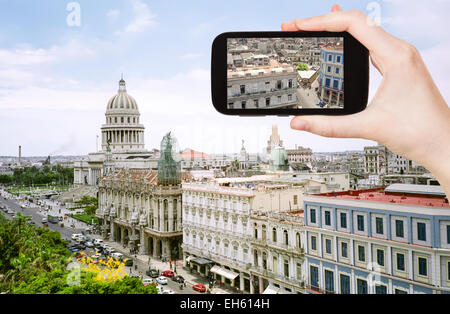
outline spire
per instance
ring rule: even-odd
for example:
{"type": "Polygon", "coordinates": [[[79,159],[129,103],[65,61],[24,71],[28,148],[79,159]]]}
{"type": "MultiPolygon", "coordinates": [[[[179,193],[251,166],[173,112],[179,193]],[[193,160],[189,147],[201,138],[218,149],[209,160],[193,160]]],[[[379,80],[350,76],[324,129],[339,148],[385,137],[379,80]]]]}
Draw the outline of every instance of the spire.
{"type": "Polygon", "coordinates": [[[119,92],[126,92],[126,84],[123,78],[123,74],[122,72],[121,79],[119,82],[119,92]]]}

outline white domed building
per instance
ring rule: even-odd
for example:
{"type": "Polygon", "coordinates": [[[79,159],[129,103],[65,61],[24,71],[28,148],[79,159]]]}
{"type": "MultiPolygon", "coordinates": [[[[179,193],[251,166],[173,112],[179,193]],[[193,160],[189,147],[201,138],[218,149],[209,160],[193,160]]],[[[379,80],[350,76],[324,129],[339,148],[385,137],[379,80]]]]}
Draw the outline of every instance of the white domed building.
{"type": "Polygon", "coordinates": [[[144,136],[145,127],[140,122],[140,115],[136,100],[126,92],[126,83],[122,78],[119,82],[119,89],[117,94],[110,98],[108,102],[105,115],[106,123],[101,126],[101,151],[90,153],[87,158],[74,163],[74,186],[88,185],[95,186],[98,184],[98,178],[117,168],[134,169],[157,169],[157,157],[153,153],[145,149],[144,136]]]}

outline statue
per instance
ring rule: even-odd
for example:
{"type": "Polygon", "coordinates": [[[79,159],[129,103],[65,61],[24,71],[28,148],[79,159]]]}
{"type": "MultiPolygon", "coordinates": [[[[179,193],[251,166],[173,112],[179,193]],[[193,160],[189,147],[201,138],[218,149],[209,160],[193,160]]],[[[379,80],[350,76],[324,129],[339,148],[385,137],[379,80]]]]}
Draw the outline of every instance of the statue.
{"type": "Polygon", "coordinates": [[[107,146],[106,150],[107,152],[111,152],[110,146],[111,140],[109,137],[107,140],[107,146]]]}

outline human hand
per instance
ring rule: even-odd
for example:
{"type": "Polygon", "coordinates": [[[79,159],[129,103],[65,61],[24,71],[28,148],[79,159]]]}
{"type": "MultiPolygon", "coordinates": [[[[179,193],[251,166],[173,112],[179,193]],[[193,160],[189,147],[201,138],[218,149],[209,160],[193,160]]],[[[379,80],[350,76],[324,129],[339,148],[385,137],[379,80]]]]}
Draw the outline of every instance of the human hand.
{"type": "Polygon", "coordinates": [[[340,116],[298,116],[292,119],[291,128],[310,132],[322,136],[340,138],[362,138],[376,141],[386,146],[395,153],[410,159],[422,165],[435,175],[449,197],[450,194],[450,109],[440,93],[416,48],[410,44],[395,37],[386,32],[366,15],[359,11],[344,11],[336,4],[330,13],[320,16],[302,19],[297,19],[282,24],[282,31],[325,31],[338,32],[347,31],[368,49],[372,63],[383,77],[381,83],[372,100],[365,110],[355,114],[340,116]]]}

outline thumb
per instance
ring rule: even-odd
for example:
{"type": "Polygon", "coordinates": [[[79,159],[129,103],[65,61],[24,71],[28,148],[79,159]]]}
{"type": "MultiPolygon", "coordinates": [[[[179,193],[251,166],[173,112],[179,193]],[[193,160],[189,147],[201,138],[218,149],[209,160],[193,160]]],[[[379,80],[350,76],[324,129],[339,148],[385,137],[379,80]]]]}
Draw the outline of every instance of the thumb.
{"type": "Polygon", "coordinates": [[[350,115],[336,116],[326,116],[322,115],[312,116],[297,116],[292,119],[290,125],[292,129],[306,131],[320,136],[336,138],[362,138],[369,139],[369,126],[367,116],[362,112],[350,115]]]}

